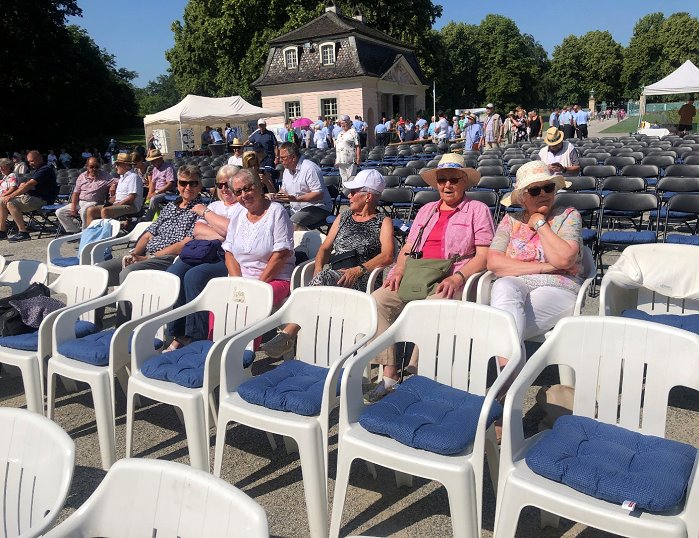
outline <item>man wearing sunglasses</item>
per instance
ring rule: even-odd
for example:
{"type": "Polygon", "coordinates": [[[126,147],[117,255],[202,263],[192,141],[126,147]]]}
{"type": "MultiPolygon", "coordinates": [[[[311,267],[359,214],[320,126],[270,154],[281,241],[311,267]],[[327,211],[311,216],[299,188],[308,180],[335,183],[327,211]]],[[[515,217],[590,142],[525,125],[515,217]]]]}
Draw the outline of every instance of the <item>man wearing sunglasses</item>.
{"type": "Polygon", "coordinates": [[[544,136],[544,141],[546,145],[539,151],[540,160],[548,166],[548,169],[551,174],[568,176],[579,176],[580,168],[577,151],[574,145],[564,139],[564,133],[556,127],[550,127],[546,132],[544,136]]]}
{"type": "Polygon", "coordinates": [[[78,176],[72,195],[70,203],[56,210],[56,217],[66,233],[76,233],[80,231],[82,225],[83,230],[87,225],[87,209],[93,206],[104,204],[108,197],[110,187],[114,180],[108,172],[101,169],[97,158],[91,156],[87,162],[86,171],[78,176]],[[76,219],[80,216],[80,222],[76,219]]]}

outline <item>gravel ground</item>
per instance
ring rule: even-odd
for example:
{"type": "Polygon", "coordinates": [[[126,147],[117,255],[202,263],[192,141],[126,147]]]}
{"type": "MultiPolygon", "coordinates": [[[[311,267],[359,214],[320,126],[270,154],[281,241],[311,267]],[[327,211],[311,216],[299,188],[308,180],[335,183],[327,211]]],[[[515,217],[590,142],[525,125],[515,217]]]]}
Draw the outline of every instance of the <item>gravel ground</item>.
{"type": "MultiPolygon", "coordinates": [[[[371,478],[364,465],[354,465],[344,513],[342,535],[359,534],[378,536],[451,536],[451,526],[446,492],[440,484],[417,478],[411,488],[396,488],[391,471],[378,468],[378,480],[371,478]]],[[[268,514],[271,532],[275,536],[308,536],[308,531],[301,473],[297,454],[287,455],[281,442],[276,452],[272,451],[263,432],[242,426],[229,427],[222,478],[236,485],[259,502],[268,514]]],[[[59,389],[55,419],[76,442],[77,464],[69,498],[61,515],[62,520],[80,506],[100,482],[105,473],[101,467],[91,393],[83,385],[78,393],[67,394],[59,389]]],[[[138,457],[161,458],[185,463],[189,461],[183,427],[172,407],[146,401],[137,413],[134,436],[134,455],[138,457]]],[[[696,427],[699,422],[697,395],[688,391],[676,391],[671,398],[668,420],[668,436],[699,446],[696,427]]],[[[538,510],[526,509],[520,517],[518,536],[567,537],[576,536],[590,538],[612,535],[564,520],[558,529],[539,529],[538,510]]],[[[25,258],[44,260],[48,239],[44,238],[18,244],[0,242],[0,253],[10,260],[25,258]]],[[[0,399],[5,406],[22,407],[25,403],[21,380],[4,372],[0,380],[0,399]]],[[[546,371],[529,392],[526,422],[528,431],[534,432],[541,415],[532,407],[534,395],[540,386],[557,382],[557,375],[546,371]]],[[[125,397],[118,391],[116,413],[116,432],[117,454],[123,456],[125,448],[125,397]]],[[[485,479],[483,536],[492,536],[495,500],[490,481],[485,479]]],[[[337,452],[337,426],[331,430],[330,449],[330,475],[334,475],[337,452]]],[[[596,314],[598,303],[596,298],[588,298],[584,314],[596,314]]],[[[273,363],[260,355],[254,366],[258,372],[273,363]]],[[[213,462],[215,434],[212,430],[210,454],[213,462]]],[[[329,485],[331,500],[335,482],[330,478],[329,485]]],[[[614,256],[609,256],[604,262],[613,263],[614,256]]]]}

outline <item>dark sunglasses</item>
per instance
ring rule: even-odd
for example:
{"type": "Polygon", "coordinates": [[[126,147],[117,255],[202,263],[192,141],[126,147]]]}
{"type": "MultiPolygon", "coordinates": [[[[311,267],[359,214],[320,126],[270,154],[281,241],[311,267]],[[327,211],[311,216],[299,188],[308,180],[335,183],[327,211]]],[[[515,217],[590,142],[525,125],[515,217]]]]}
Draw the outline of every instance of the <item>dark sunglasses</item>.
{"type": "Polygon", "coordinates": [[[200,185],[199,181],[195,180],[189,181],[183,180],[179,180],[178,182],[179,186],[184,188],[188,186],[192,188],[194,188],[200,185]]]}
{"type": "Polygon", "coordinates": [[[221,189],[226,188],[228,188],[230,191],[230,187],[228,183],[226,182],[216,183],[217,188],[221,189]]]}
{"type": "Polygon", "coordinates": [[[538,186],[526,189],[529,195],[533,197],[536,197],[540,195],[542,190],[548,194],[554,192],[556,185],[555,183],[549,183],[543,186],[538,186]]]}
{"type": "Polygon", "coordinates": [[[254,185],[246,185],[246,186],[240,189],[234,190],[232,191],[235,196],[240,196],[244,193],[248,193],[254,190],[255,189],[254,185]]]}
{"type": "Polygon", "coordinates": [[[459,183],[459,179],[458,178],[446,177],[438,177],[437,179],[437,183],[441,185],[443,185],[449,182],[453,185],[459,183]]]}
{"type": "Polygon", "coordinates": [[[349,190],[348,194],[349,196],[353,196],[360,193],[365,192],[362,188],[358,188],[360,189],[353,189],[349,190]]]}

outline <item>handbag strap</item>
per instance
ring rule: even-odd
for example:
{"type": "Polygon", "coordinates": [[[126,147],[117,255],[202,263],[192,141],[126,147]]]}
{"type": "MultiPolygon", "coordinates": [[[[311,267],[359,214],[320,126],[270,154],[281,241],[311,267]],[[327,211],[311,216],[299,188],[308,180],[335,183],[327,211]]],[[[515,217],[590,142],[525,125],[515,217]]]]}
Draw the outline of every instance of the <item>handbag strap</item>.
{"type": "Polygon", "coordinates": [[[418,246],[419,246],[423,236],[425,227],[428,225],[432,218],[439,210],[439,203],[425,224],[421,226],[416,237],[416,239],[411,248],[409,252],[404,255],[408,256],[414,254],[418,252],[418,246]]]}

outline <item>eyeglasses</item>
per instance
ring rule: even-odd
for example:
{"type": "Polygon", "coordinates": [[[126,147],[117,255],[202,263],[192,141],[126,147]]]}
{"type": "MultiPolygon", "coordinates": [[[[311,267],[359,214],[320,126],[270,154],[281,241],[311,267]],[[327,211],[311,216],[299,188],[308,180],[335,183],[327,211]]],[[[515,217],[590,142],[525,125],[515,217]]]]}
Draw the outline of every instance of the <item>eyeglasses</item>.
{"type": "Polygon", "coordinates": [[[200,184],[198,180],[187,181],[185,180],[179,180],[178,182],[179,186],[185,188],[188,186],[192,188],[198,187],[200,184]]]}
{"type": "Polygon", "coordinates": [[[348,196],[353,196],[360,193],[365,193],[366,191],[362,189],[364,188],[361,188],[357,189],[353,189],[349,190],[348,196]]]}
{"type": "Polygon", "coordinates": [[[449,182],[453,185],[458,183],[459,179],[458,178],[448,177],[438,177],[436,182],[440,185],[443,185],[449,182]]]}
{"type": "Polygon", "coordinates": [[[548,183],[543,186],[532,187],[526,190],[530,196],[535,197],[539,196],[542,190],[548,194],[554,192],[556,185],[555,183],[548,183]]]}
{"type": "Polygon", "coordinates": [[[235,196],[240,196],[244,193],[248,193],[254,190],[256,186],[252,185],[247,185],[239,189],[237,189],[232,191],[235,196]]]}
{"type": "Polygon", "coordinates": [[[222,189],[226,188],[230,190],[230,187],[228,183],[226,182],[216,183],[217,188],[222,189]]]}

